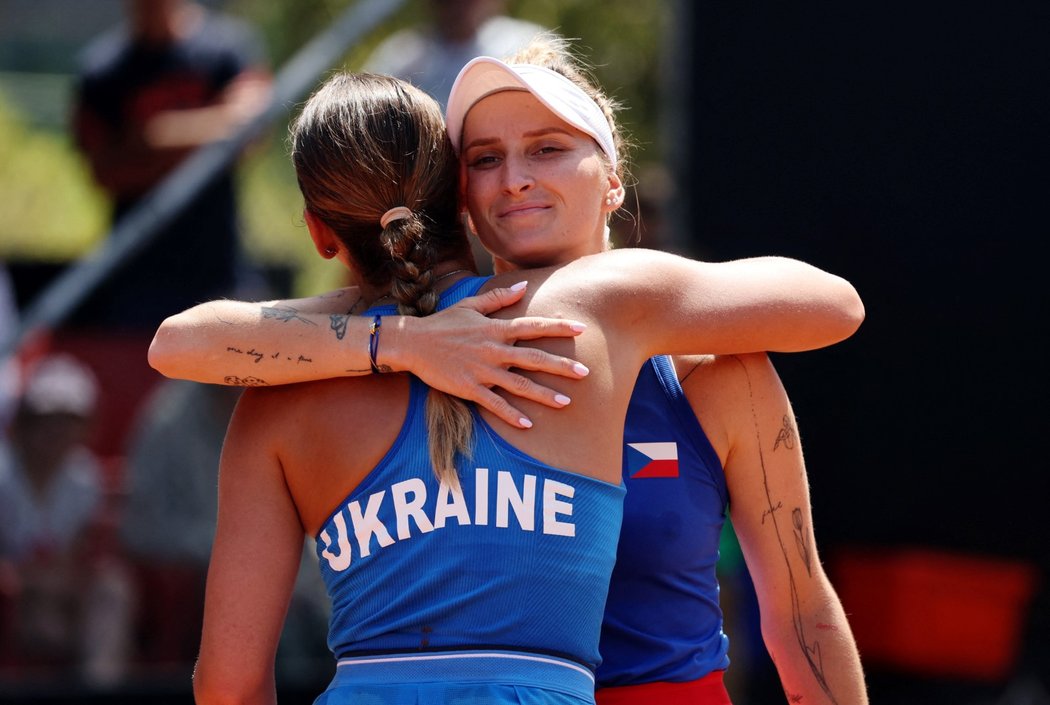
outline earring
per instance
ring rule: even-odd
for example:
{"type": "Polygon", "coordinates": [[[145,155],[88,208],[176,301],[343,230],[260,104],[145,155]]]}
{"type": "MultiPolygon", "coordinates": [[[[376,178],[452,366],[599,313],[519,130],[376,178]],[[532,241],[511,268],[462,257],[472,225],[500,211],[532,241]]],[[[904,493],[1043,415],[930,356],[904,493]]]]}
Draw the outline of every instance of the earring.
{"type": "Polygon", "coordinates": [[[605,200],[606,205],[612,205],[613,201],[612,197],[607,197],[605,200]]]}
{"type": "Polygon", "coordinates": [[[337,248],[331,247],[326,247],[324,251],[326,257],[331,258],[335,257],[338,252],[337,248]]]}

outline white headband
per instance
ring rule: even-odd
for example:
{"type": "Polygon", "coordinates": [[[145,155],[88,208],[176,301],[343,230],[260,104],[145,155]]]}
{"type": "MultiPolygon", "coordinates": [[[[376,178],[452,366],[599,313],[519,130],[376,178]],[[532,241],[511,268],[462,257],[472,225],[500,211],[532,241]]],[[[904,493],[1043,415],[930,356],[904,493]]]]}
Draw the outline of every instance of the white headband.
{"type": "Polygon", "coordinates": [[[603,111],[579,86],[561,74],[547,68],[525,64],[509,65],[495,58],[482,56],[468,62],[460,72],[450,92],[446,114],[446,123],[449,136],[455,150],[460,152],[462,134],[466,113],[481,99],[493,93],[505,90],[526,90],[561,119],[593,138],[615,167],[617,155],[611,128],[603,111]]]}

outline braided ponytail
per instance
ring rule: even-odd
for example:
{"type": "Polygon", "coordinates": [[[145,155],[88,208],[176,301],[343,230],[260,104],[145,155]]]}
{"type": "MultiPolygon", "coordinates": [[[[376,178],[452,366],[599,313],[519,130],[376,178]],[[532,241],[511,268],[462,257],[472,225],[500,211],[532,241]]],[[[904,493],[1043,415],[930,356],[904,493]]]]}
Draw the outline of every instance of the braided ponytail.
{"type": "MultiPolygon", "coordinates": [[[[307,209],[328,225],[345,246],[357,273],[374,287],[389,287],[402,315],[425,316],[434,312],[438,304],[433,268],[447,260],[472,261],[470,246],[458,216],[459,163],[446,134],[441,108],[429,95],[399,79],[373,74],[338,73],[332,76],[310,99],[291,126],[292,159],[307,209]],[[405,207],[411,214],[380,225],[381,219],[390,209],[405,207]]],[[[457,453],[469,453],[473,424],[470,410],[463,401],[430,389],[426,407],[431,459],[438,479],[458,488],[454,461],[457,453]]]]}
{"type": "MultiPolygon", "coordinates": [[[[400,315],[423,316],[429,315],[437,309],[439,296],[434,289],[435,279],[432,268],[436,262],[436,252],[424,236],[426,231],[421,217],[414,213],[408,217],[392,221],[385,227],[381,239],[390,252],[394,272],[391,294],[398,303],[398,311],[400,315]]],[[[428,433],[430,461],[439,480],[454,488],[460,487],[455,467],[456,454],[469,455],[471,448],[473,421],[470,409],[463,400],[430,388],[425,405],[425,416],[428,433]]]]}

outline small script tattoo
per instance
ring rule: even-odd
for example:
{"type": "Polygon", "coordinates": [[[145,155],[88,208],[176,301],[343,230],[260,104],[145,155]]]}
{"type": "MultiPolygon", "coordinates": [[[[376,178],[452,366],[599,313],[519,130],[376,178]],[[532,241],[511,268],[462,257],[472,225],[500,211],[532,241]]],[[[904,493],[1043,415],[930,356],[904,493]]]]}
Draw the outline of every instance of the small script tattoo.
{"type": "Polygon", "coordinates": [[[288,361],[298,364],[305,363],[312,363],[313,359],[304,355],[286,355],[280,352],[276,352],[271,354],[261,352],[253,348],[246,350],[232,346],[227,346],[226,351],[252,358],[256,364],[260,362],[267,357],[272,360],[279,360],[283,358],[288,361]]]}
{"type": "Polygon", "coordinates": [[[282,322],[297,321],[314,326],[316,323],[306,318],[302,317],[296,309],[289,307],[262,307],[261,311],[263,318],[271,318],[282,322]]]}
{"type": "Polygon", "coordinates": [[[255,363],[259,363],[265,356],[265,354],[257,351],[253,348],[246,350],[231,346],[227,346],[226,351],[250,357],[254,359],[255,363]]]}
{"type": "Polygon", "coordinates": [[[768,510],[763,511],[761,522],[763,525],[765,522],[765,517],[770,516],[776,511],[782,508],[782,502],[777,502],[776,506],[770,506],[768,510]]]}
{"type": "Polygon", "coordinates": [[[782,422],[782,427],[780,428],[776,437],[773,450],[776,451],[782,445],[788,449],[793,449],[795,446],[795,441],[797,437],[797,433],[790,417],[784,414],[782,422]]]}

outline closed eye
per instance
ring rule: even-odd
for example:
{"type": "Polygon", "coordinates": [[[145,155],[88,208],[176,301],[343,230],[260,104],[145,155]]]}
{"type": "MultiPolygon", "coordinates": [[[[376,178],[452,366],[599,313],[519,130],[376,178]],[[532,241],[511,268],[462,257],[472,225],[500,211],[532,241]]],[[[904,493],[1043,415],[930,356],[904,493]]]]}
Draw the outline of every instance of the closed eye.
{"type": "Polygon", "coordinates": [[[533,153],[540,155],[558,153],[565,151],[564,148],[557,146],[545,146],[540,148],[533,153]]]}

